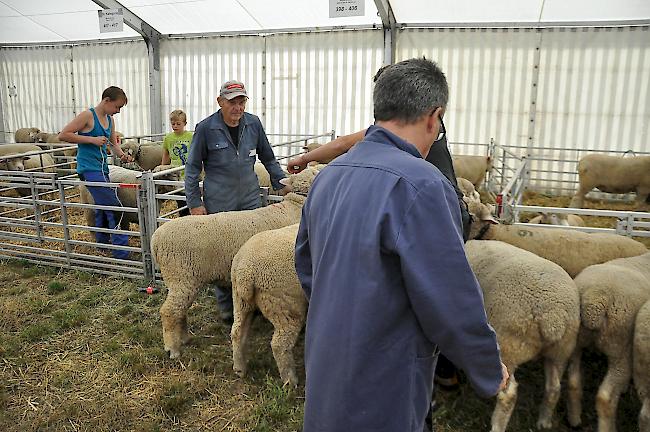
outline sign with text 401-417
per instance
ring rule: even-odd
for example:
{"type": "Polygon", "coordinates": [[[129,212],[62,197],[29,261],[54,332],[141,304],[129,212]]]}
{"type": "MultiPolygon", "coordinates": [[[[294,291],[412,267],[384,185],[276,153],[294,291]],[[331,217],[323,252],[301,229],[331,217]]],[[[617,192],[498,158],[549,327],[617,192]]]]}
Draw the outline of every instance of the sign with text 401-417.
{"type": "Polygon", "coordinates": [[[118,8],[116,9],[112,9],[98,10],[100,33],[111,32],[119,32],[123,31],[124,13],[122,8],[118,8]]]}
{"type": "Polygon", "coordinates": [[[329,17],[332,18],[340,17],[361,16],[365,16],[365,0],[329,0],[329,17]]]}

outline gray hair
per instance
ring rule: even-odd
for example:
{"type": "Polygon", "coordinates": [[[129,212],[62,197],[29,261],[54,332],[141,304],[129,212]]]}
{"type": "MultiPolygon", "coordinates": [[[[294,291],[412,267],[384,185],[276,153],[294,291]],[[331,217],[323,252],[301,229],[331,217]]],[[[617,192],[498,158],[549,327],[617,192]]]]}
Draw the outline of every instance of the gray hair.
{"type": "Polygon", "coordinates": [[[377,74],[375,86],[373,91],[374,115],[376,121],[398,120],[409,124],[414,122],[423,115],[438,107],[446,107],[449,93],[446,77],[436,63],[424,58],[413,58],[384,68],[377,74]]]}

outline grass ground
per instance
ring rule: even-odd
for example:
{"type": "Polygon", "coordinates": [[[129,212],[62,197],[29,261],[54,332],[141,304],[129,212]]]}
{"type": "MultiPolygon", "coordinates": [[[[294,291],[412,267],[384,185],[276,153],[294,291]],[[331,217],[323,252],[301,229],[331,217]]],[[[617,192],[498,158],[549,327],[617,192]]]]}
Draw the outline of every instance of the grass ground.
{"type": "MultiPolygon", "coordinates": [[[[269,345],[273,326],[261,318],[257,318],[252,329],[250,375],[241,380],[232,373],[229,329],[216,319],[216,304],[205,289],[190,310],[189,325],[194,338],[183,353],[180,362],[169,360],[164,352],[158,311],[165,294],[149,295],[138,293],[139,284],[127,280],[34,266],[20,261],[2,261],[0,265],[0,427],[0,431],[224,431],[288,432],[300,430],[304,397],[302,385],[293,392],[282,387],[269,345]]],[[[467,383],[462,382],[459,391],[438,394],[439,408],[435,415],[436,430],[442,432],[487,431],[494,400],[477,399],[467,383]]],[[[533,431],[543,388],[543,374],[540,362],[533,362],[517,371],[520,394],[509,428],[513,432],[533,431]]],[[[606,367],[605,360],[595,352],[585,355],[585,406],[583,431],[595,431],[594,394],[606,367]]],[[[639,404],[632,386],[620,401],[618,415],[619,431],[636,431],[639,404]]],[[[557,431],[571,431],[564,423],[565,411],[563,398],[558,406],[557,431]]],[[[298,364],[302,363],[302,344],[297,348],[298,364]]]]}

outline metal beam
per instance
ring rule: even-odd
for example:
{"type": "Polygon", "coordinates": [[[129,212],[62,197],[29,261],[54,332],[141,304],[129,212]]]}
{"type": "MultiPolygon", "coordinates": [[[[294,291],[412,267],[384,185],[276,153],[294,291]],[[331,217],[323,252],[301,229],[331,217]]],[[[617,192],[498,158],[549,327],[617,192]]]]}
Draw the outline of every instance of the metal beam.
{"type": "Polygon", "coordinates": [[[528,22],[451,22],[429,23],[400,23],[399,29],[416,28],[428,29],[431,28],[458,28],[462,29],[481,28],[516,28],[520,29],[527,28],[533,29],[546,28],[580,28],[584,27],[593,28],[616,27],[633,27],[646,26],[650,25],[650,19],[642,19],[638,20],[576,21],[550,21],[528,22]]]}
{"type": "Polygon", "coordinates": [[[381,18],[384,36],[384,65],[392,64],[395,60],[396,32],[397,27],[395,17],[390,4],[390,0],[374,0],[380,17],[381,18]]]}
{"type": "Polygon", "coordinates": [[[163,37],[161,33],[136,15],[116,0],[93,0],[94,3],[105,9],[113,9],[122,8],[124,13],[124,22],[143,37],[147,47],[149,68],[149,87],[150,109],[150,119],[151,133],[156,134],[162,132],[163,128],[162,118],[160,64],[160,39],[163,37]]]}

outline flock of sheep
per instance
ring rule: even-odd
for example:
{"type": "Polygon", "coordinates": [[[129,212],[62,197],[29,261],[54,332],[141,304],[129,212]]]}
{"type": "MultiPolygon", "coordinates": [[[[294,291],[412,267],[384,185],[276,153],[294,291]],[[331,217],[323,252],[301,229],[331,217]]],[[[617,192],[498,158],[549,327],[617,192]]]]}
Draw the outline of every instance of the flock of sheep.
{"type": "MultiPolygon", "coordinates": [[[[633,379],[642,404],[639,420],[639,430],[650,432],[650,254],[644,245],[630,238],[609,234],[591,234],[570,230],[500,225],[492,216],[490,206],[482,203],[476,190],[490,166],[489,157],[467,159],[465,172],[459,159],[453,163],[460,177],[459,182],[473,219],[466,255],[483,291],[487,315],[497,334],[503,359],[511,375],[507,388],[498,394],[492,420],[492,431],[505,431],[517,398],[516,370],[521,365],[538,357],[544,360],[545,389],[537,424],[538,428],[551,428],[556,405],[559,399],[561,378],[568,367],[568,421],[573,427],[581,423],[581,351],[591,345],[608,357],[608,371],[599,388],[596,400],[599,432],[616,431],[615,413],[619,398],[633,379]]],[[[254,312],[257,308],[275,326],[271,346],[282,380],[294,387],[298,382],[293,350],[304,324],[308,305],[297,278],[293,253],[301,209],[312,182],[322,167],[318,164],[285,179],[294,189],[278,203],[254,210],[173,219],[157,229],[152,237],[152,252],[168,289],[167,298],[160,309],[165,349],[172,358],[179,358],[182,346],[188,341],[187,313],[202,287],[208,283],[232,284],[235,320],[231,330],[234,372],[245,376],[247,365],[247,344],[254,312]]],[[[579,165],[580,188],[572,204],[579,206],[586,193],[594,187],[607,192],[636,191],[639,205],[645,205],[650,188],[650,157],[618,158],[622,163],[612,165],[608,156],[585,156],[579,165]]],[[[144,170],[148,159],[160,162],[155,149],[133,144],[129,150],[144,170]]],[[[260,183],[266,187],[265,180],[260,172],[260,183]]]]}

